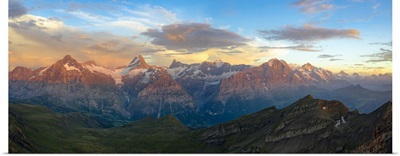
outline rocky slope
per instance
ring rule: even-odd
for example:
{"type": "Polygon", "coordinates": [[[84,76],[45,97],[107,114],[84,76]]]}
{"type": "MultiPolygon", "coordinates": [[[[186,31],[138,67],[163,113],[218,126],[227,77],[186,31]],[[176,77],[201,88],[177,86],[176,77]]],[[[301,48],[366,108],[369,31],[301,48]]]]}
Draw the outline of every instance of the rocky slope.
{"type": "Polygon", "coordinates": [[[167,70],[168,74],[172,76],[172,78],[181,84],[190,95],[194,97],[200,104],[206,103],[207,101],[215,99],[219,90],[220,83],[221,79],[230,77],[238,72],[251,67],[248,65],[232,65],[226,62],[222,62],[221,60],[217,60],[213,62],[206,62],[191,64],[185,64],[174,60],[167,70]]]}
{"type": "Polygon", "coordinates": [[[241,118],[203,130],[199,134],[200,139],[210,145],[217,146],[224,152],[251,152],[282,153],[321,153],[344,152],[391,152],[391,103],[387,103],[374,112],[367,115],[360,114],[357,112],[352,112],[339,101],[330,101],[315,99],[310,96],[306,96],[287,107],[279,110],[273,107],[265,109],[259,112],[241,117],[241,118]]]}
{"type": "Polygon", "coordinates": [[[95,115],[103,117],[108,120],[121,119],[129,116],[129,113],[124,110],[122,100],[115,91],[117,88],[115,84],[115,80],[109,75],[99,72],[92,71],[86,68],[70,56],[68,55],[54,64],[48,67],[35,70],[28,74],[22,73],[30,69],[19,67],[9,73],[9,97],[11,101],[17,101],[29,103],[33,103],[45,105],[57,111],[64,112],[79,110],[83,112],[89,112],[95,115]],[[109,116],[113,114],[113,118],[109,116]]]}
{"type": "Polygon", "coordinates": [[[375,123],[375,124],[372,131],[372,139],[366,143],[363,144],[355,149],[354,152],[367,153],[392,153],[392,102],[387,102],[379,108],[371,113],[369,116],[371,121],[372,119],[375,123]]]}
{"type": "Polygon", "coordinates": [[[284,60],[271,59],[267,62],[257,67],[250,68],[246,70],[240,72],[228,78],[221,81],[220,91],[218,95],[218,99],[224,103],[231,97],[238,97],[243,100],[252,99],[259,97],[268,97],[268,93],[272,90],[275,90],[285,88],[296,88],[301,85],[308,85],[303,80],[299,78],[287,64],[284,60]]]}
{"type": "Polygon", "coordinates": [[[132,119],[139,119],[149,115],[158,118],[170,114],[174,114],[180,117],[182,120],[196,110],[196,106],[191,96],[170,76],[164,68],[155,66],[151,66],[146,63],[143,57],[139,55],[140,56],[134,58],[131,62],[123,71],[128,74],[122,76],[123,85],[121,89],[124,93],[128,105],[127,110],[132,113],[132,119]]]}

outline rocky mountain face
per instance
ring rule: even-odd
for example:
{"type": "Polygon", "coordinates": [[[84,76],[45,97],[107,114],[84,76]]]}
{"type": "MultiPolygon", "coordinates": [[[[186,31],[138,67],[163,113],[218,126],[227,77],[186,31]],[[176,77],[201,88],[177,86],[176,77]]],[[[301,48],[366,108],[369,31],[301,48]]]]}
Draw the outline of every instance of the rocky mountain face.
{"type": "MultiPolygon", "coordinates": [[[[138,119],[148,115],[151,115],[158,118],[170,114],[180,114],[187,116],[196,110],[196,106],[191,96],[167,73],[166,69],[160,67],[147,65],[142,56],[138,56],[126,67],[125,72],[129,73],[121,78],[124,85],[123,84],[122,89],[125,94],[128,105],[128,111],[133,113],[133,118],[138,119]]],[[[181,117],[182,120],[185,117],[181,117]]]]}
{"type": "Polygon", "coordinates": [[[310,153],[357,152],[371,152],[378,153],[391,152],[391,102],[385,104],[375,111],[369,114],[360,114],[356,111],[352,112],[340,101],[331,101],[316,99],[309,95],[282,109],[277,109],[273,107],[265,109],[256,113],[250,114],[229,122],[208,128],[198,133],[200,140],[206,143],[210,146],[217,146],[224,152],[242,152],[285,153],[310,153]]]}
{"type": "Polygon", "coordinates": [[[100,72],[94,72],[86,68],[70,56],[68,55],[49,67],[33,70],[21,67],[19,67],[9,73],[9,97],[11,101],[17,101],[29,103],[41,104],[61,112],[68,112],[78,110],[92,113],[96,115],[103,116],[109,120],[114,120],[111,118],[125,118],[130,115],[123,107],[123,101],[114,91],[118,89],[115,85],[115,80],[110,76],[100,72]],[[26,75],[22,72],[32,70],[24,77],[20,75],[26,75]],[[115,115],[113,117],[108,119],[109,114],[115,115]]]}
{"type": "Polygon", "coordinates": [[[274,105],[274,106],[283,107],[296,100],[296,98],[301,97],[305,95],[303,91],[307,90],[311,90],[309,83],[297,75],[288,65],[284,60],[272,59],[271,60],[259,66],[245,69],[235,74],[228,78],[222,79],[221,82],[219,92],[217,98],[213,101],[206,103],[203,108],[203,112],[210,116],[221,116],[220,119],[233,119],[246,114],[252,113],[267,107],[274,105]]]}
{"type": "Polygon", "coordinates": [[[172,76],[172,78],[181,84],[185,89],[195,100],[200,102],[200,105],[210,100],[215,99],[219,90],[220,83],[221,79],[230,77],[238,72],[251,67],[248,65],[231,65],[228,63],[217,60],[213,62],[206,62],[191,64],[185,64],[174,60],[167,70],[168,74],[172,76]]]}
{"type": "Polygon", "coordinates": [[[336,89],[348,86],[351,84],[345,80],[341,79],[338,79],[331,71],[320,68],[314,66],[309,63],[306,63],[300,67],[296,68],[293,69],[296,74],[297,75],[308,83],[312,85],[317,86],[321,88],[332,90],[332,89],[336,89]]]}
{"type": "Polygon", "coordinates": [[[189,113],[195,110],[195,106],[191,97],[180,85],[170,77],[164,68],[148,65],[142,56],[135,57],[131,63],[122,68],[110,69],[98,65],[94,62],[90,61],[83,63],[79,63],[68,55],[49,67],[34,70],[22,67],[18,67],[9,73],[9,96],[11,101],[21,101],[31,103],[43,104],[55,110],[63,112],[77,111],[89,112],[107,120],[125,120],[129,118],[135,118],[150,115],[158,117],[170,114],[189,113]]]}
{"type": "Polygon", "coordinates": [[[299,78],[287,64],[285,61],[281,60],[273,59],[257,67],[250,68],[246,70],[240,72],[226,79],[223,79],[221,83],[220,91],[218,95],[218,100],[221,100],[224,104],[230,97],[237,97],[244,100],[253,99],[259,97],[268,97],[269,90],[274,90],[284,88],[295,88],[302,85],[308,85],[304,80],[299,78]]]}
{"type": "Polygon", "coordinates": [[[363,144],[355,149],[354,152],[367,153],[392,153],[392,102],[387,102],[379,108],[371,113],[368,117],[375,123],[372,129],[372,138],[368,142],[363,144]]]}

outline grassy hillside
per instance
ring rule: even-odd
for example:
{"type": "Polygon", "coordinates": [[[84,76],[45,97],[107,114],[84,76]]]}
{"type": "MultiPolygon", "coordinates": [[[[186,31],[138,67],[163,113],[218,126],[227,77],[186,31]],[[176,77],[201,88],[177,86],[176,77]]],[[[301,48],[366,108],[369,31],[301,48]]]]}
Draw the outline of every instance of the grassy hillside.
{"type": "Polygon", "coordinates": [[[61,114],[55,113],[45,107],[36,105],[14,104],[9,104],[9,153],[27,153],[31,152],[48,153],[130,153],[139,153],[184,152],[196,152],[195,149],[201,149],[202,144],[192,139],[190,131],[178,120],[172,116],[166,116],[160,119],[156,119],[149,117],[120,127],[108,128],[103,128],[101,123],[84,114],[78,113],[73,113],[61,114]]]}

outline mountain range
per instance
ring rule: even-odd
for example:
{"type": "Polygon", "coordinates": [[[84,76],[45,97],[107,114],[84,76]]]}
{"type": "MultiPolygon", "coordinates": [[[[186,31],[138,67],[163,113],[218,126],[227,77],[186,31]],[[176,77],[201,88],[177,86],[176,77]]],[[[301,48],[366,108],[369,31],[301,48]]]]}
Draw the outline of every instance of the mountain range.
{"type": "Polygon", "coordinates": [[[284,60],[272,59],[258,66],[243,65],[232,65],[221,60],[191,64],[186,64],[174,60],[169,67],[162,67],[147,64],[144,58],[140,55],[136,57],[127,65],[112,69],[98,65],[93,61],[80,63],[68,55],[50,66],[34,69],[22,67],[17,67],[9,73],[9,101],[16,103],[41,104],[57,112],[67,113],[72,112],[85,112],[101,121],[117,125],[151,116],[157,118],[172,114],[189,127],[206,127],[238,118],[243,115],[253,113],[267,107],[274,106],[278,108],[283,108],[308,94],[312,94],[318,97],[343,101],[346,106],[353,110],[357,109],[362,113],[370,113],[387,101],[391,101],[392,95],[391,89],[386,91],[378,90],[373,91],[364,87],[377,85],[380,81],[391,84],[391,74],[362,77],[356,74],[349,76],[343,72],[335,74],[328,70],[316,67],[308,63],[294,68],[288,65],[284,60]],[[356,85],[359,79],[362,86],[356,85]]]}

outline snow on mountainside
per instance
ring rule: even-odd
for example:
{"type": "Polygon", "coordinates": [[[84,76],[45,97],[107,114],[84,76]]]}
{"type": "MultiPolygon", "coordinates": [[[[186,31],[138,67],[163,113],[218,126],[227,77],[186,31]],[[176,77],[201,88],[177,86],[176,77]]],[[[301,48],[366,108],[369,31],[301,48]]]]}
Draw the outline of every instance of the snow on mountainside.
{"type": "Polygon", "coordinates": [[[218,60],[211,62],[206,62],[190,64],[185,64],[174,60],[170,66],[167,70],[168,74],[170,74],[173,79],[197,79],[204,80],[208,82],[213,82],[217,83],[220,79],[229,77],[242,70],[251,67],[247,65],[231,65],[228,63],[221,61],[223,60],[218,60]]]}
{"type": "Polygon", "coordinates": [[[312,82],[329,82],[329,81],[334,79],[332,72],[329,71],[322,68],[318,68],[314,66],[309,63],[307,63],[300,67],[293,69],[296,74],[307,81],[312,82]]]}
{"type": "Polygon", "coordinates": [[[217,60],[212,62],[208,62],[206,61],[201,63],[187,64],[182,63],[174,60],[167,70],[168,74],[175,80],[181,84],[190,95],[202,103],[206,103],[207,101],[212,99],[216,97],[219,91],[219,87],[221,79],[227,78],[245,69],[250,68],[250,65],[231,65],[221,60],[217,60]]]}
{"type": "MultiPolygon", "coordinates": [[[[143,57],[139,55],[139,56],[134,58],[126,67],[113,69],[108,68],[98,65],[93,61],[88,61],[79,65],[93,73],[100,73],[104,74],[113,78],[116,84],[123,84],[122,79],[122,77],[127,75],[131,77],[131,78],[139,74],[145,73],[150,66],[144,61],[143,57]]],[[[80,69],[79,69],[74,66],[70,66],[69,64],[65,64],[64,66],[66,70],[75,70],[80,72],[80,69]]],[[[41,74],[49,68],[46,68],[39,72],[41,73],[38,74],[41,74]]]]}
{"type": "Polygon", "coordinates": [[[307,86],[308,84],[296,74],[293,71],[285,61],[276,59],[272,59],[267,62],[259,66],[250,68],[239,72],[231,77],[221,80],[221,84],[220,91],[218,95],[218,100],[222,101],[223,103],[229,99],[234,97],[238,97],[242,99],[252,99],[260,97],[266,97],[271,90],[286,88],[295,88],[299,86],[307,86]]]}
{"type": "Polygon", "coordinates": [[[122,76],[122,69],[110,69],[96,64],[92,61],[88,61],[88,62],[83,63],[83,67],[87,69],[91,72],[97,72],[105,74],[110,76],[115,80],[116,84],[122,84],[121,78],[122,76]],[[87,63],[90,62],[92,63],[87,63]]]}

